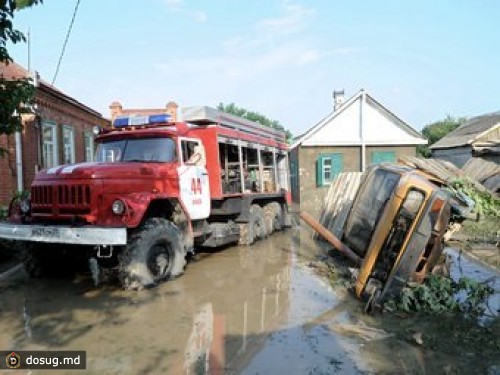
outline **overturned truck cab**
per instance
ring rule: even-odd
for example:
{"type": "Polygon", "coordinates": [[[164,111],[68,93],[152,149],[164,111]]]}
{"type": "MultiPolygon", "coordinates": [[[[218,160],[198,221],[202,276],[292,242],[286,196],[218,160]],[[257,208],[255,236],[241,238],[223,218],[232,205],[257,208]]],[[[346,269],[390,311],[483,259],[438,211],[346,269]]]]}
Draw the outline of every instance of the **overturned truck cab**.
{"type": "Polygon", "coordinates": [[[450,221],[450,199],[449,194],[418,171],[396,166],[383,166],[375,168],[368,173],[353,203],[353,208],[347,220],[343,240],[349,246],[363,259],[355,287],[356,295],[377,305],[391,294],[398,292],[408,281],[422,281],[426,274],[436,265],[443,248],[443,237],[450,221]]]}
{"type": "MultiPolygon", "coordinates": [[[[364,174],[349,211],[344,220],[339,238],[344,246],[355,255],[359,268],[355,283],[355,295],[367,302],[366,309],[381,305],[388,297],[397,293],[410,281],[421,282],[437,263],[444,247],[443,239],[452,218],[452,205],[456,204],[449,191],[445,189],[443,181],[417,170],[403,166],[386,164],[372,167],[364,174]]],[[[341,184],[336,184],[336,201],[341,202],[338,196],[345,191],[341,184]]]]}

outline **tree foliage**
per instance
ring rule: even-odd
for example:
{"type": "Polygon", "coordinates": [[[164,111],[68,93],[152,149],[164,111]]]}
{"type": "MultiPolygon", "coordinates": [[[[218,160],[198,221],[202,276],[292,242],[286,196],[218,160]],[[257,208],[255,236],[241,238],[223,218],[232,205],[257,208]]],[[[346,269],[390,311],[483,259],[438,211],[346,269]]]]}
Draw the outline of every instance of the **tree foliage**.
{"type": "Polygon", "coordinates": [[[428,157],[432,154],[427,147],[435,143],[449,133],[457,128],[464,123],[467,119],[464,117],[455,117],[448,115],[446,118],[429,124],[422,129],[422,133],[429,143],[426,145],[419,146],[417,150],[420,156],[428,157]]]}
{"type": "MultiPolygon", "coordinates": [[[[30,112],[34,97],[35,90],[30,78],[7,79],[0,75],[0,135],[5,134],[10,134],[21,129],[22,125],[21,117],[23,113],[30,112]]],[[[14,43],[25,42],[26,39],[22,32],[14,28],[13,19],[17,10],[31,6],[42,2],[44,0],[0,0],[0,63],[6,65],[13,61],[7,50],[7,43],[14,43]]],[[[0,148],[0,156],[6,151],[0,148]]]]}
{"type": "Polygon", "coordinates": [[[248,110],[237,106],[233,103],[227,104],[219,103],[217,109],[230,114],[247,119],[248,120],[256,122],[268,127],[279,130],[284,131],[286,135],[287,142],[290,143],[293,138],[293,136],[291,132],[283,127],[277,120],[272,120],[258,112],[248,110]]]}

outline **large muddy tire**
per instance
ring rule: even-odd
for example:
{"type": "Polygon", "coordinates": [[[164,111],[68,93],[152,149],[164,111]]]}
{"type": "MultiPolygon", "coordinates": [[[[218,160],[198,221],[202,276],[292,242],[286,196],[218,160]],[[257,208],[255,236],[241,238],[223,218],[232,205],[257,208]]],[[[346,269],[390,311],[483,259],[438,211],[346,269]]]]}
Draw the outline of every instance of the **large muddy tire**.
{"type": "Polygon", "coordinates": [[[256,240],[264,238],[267,234],[264,219],[264,212],[261,206],[256,205],[252,205],[250,208],[248,223],[240,224],[240,230],[239,245],[249,245],[253,244],[256,240]]]}
{"type": "Polygon", "coordinates": [[[146,287],[152,287],[164,280],[178,276],[183,273],[184,267],[186,263],[186,256],[182,239],[182,234],[178,227],[170,221],[159,218],[152,218],[147,220],[138,232],[130,239],[129,243],[119,256],[119,277],[123,287],[129,290],[140,290],[146,287]]]}
{"type": "Polygon", "coordinates": [[[281,208],[280,204],[276,202],[268,203],[264,208],[264,219],[265,223],[266,231],[268,235],[272,234],[274,231],[278,231],[282,230],[282,223],[283,217],[281,208]]]}
{"type": "Polygon", "coordinates": [[[250,212],[253,217],[255,217],[255,232],[256,240],[262,239],[266,237],[267,237],[267,233],[264,218],[264,212],[263,208],[258,205],[252,205],[250,209],[250,212]]]}
{"type": "Polygon", "coordinates": [[[250,245],[254,243],[255,241],[255,237],[254,230],[251,224],[251,220],[247,223],[239,224],[239,237],[238,244],[241,245],[250,245]]]}

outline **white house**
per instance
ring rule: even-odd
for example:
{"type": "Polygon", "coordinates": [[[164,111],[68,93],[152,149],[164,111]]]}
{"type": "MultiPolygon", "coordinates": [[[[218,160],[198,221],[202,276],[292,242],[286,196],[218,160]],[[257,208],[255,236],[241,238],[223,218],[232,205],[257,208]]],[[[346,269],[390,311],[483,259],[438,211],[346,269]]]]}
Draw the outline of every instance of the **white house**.
{"type": "Polygon", "coordinates": [[[344,102],[344,91],[334,91],[334,107],[332,112],[302,135],[298,137],[292,146],[290,159],[292,180],[292,190],[294,201],[301,203],[300,208],[315,212],[319,211],[326,188],[337,173],[355,171],[364,171],[368,165],[384,162],[396,162],[399,156],[416,154],[416,146],[427,144],[427,140],[418,132],[362,89],[355,95],[344,102]]]}

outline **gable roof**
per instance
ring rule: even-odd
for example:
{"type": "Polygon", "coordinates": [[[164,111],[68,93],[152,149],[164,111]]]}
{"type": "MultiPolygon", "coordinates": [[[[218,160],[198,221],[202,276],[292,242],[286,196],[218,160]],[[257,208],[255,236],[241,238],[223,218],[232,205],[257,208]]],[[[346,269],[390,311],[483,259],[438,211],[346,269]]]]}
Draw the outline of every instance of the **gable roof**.
{"type": "Polygon", "coordinates": [[[422,135],[367,93],[362,89],[339,108],[328,115],[302,135],[292,144],[291,149],[300,145],[309,146],[348,146],[365,144],[366,145],[409,145],[426,144],[427,140],[422,135]],[[366,108],[361,116],[360,106],[364,98],[366,101],[366,108]],[[359,130],[361,121],[363,126],[363,140],[359,130]]]}
{"type": "MultiPolygon", "coordinates": [[[[63,92],[51,84],[44,80],[40,78],[38,89],[46,92],[69,104],[73,105],[90,114],[94,116],[102,118],[101,114],[95,110],[87,106],[68,95],[63,92]]],[[[0,63],[0,75],[7,80],[11,79],[13,80],[15,79],[28,78],[32,77],[31,73],[23,67],[12,61],[7,64],[3,63],[0,63]]]]}
{"type": "Polygon", "coordinates": [[[451,132],[429,147],[431,149],[451,148],[469,145],[487,133],[494,130],[500,126],[500,111],[491,113],[472,118],[451,132]]]}

